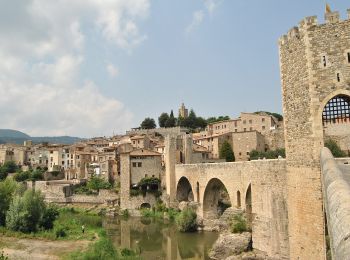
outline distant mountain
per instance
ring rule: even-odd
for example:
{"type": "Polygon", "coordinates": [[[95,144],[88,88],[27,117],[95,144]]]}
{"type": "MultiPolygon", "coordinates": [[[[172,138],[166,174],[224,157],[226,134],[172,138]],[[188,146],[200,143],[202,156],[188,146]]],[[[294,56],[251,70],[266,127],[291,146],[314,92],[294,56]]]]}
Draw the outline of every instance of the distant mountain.
{"type": "Polygon", "coordinates": [[[30,138],[30,136],[22,132],[16,130],[6,129],[0,129],[0,137],[13,138],[30,138]]]}
{"type": "Polygon", "coordinates": [[[22,132],[16,130],[6,129],[0,129],[0,144],[8,143],[23,144],[24,141],[31,140],[35,143],[40,143],[44,142],[60,144],[72,144],[80,141],[84,139],[82,139],[77,137],[64,136],[50,137],[32,137],[22,132]]]}

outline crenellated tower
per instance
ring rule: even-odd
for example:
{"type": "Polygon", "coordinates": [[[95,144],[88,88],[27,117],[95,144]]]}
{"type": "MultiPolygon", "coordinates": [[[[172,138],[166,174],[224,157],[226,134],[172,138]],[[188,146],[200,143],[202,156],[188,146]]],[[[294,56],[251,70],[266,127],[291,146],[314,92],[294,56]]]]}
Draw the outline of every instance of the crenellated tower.
{"type": "MultiPolygon", "coordinates": [[[[326,24],[319,24],[316,16],[304,18],[298,26],[291,29],[288,34],[281,37],[279,41],[280,69],[281,73],[283,104],[287,167],[288,210],[290,249],[290,259],[325,259],[324,213],[322,197],[320,167],[320,151],[324,144],[324,133],[325,117],[333,121],[337,118],[334,113],[324,109],[333,98],[341,100],[350,96],[350,9],[347,20],[340,20],[339,12],[328,12],[325,16],[326,24]]],[[[343,108],[338,107],[339,111],[343,108]]]]}

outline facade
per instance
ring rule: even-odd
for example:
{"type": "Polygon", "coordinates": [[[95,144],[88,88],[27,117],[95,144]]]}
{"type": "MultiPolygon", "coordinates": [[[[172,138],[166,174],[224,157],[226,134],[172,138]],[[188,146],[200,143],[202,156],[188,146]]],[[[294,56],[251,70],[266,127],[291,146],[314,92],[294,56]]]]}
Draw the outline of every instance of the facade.
{"type": "Polygon", "coordinates": [[[246,161],[250,160],[250,153],[252,150],[256,150],[260,152],[266,151],[265,150],[265,139],[263,135],[259,132],[257,131],[251,131],[247,132],[244,132],[232,133],[232,137],[233,151],[235,156],[235,160],[238,161],[246,161]]]}
{"type": "Polygon", "coordinates": [[[130,153],[130,166],[131,184],[134,185],[140,182],[140,180],[146,177],[155,177],[161,179],[163,171],[162,161],[161,154],[155,152],[150,150],[143,149],[135,150],[130,153]]]}

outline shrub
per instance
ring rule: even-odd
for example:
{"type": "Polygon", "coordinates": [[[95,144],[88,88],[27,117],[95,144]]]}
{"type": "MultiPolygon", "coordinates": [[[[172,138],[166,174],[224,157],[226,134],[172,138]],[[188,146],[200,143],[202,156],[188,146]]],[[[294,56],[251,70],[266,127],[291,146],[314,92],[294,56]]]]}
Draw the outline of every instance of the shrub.
{"type": "Polygon", "coordinates": [[[10,206],[10,204],[16,191],[18,187],[18,184],[12,179],[7,178],[5,181],[0,182],[0,226],[4,226],[5,225],[6,213],[8,210],[10,206]]]}
{"type": "Polygon", "coordinates": [[[54,233],[55,231],[56,238],[60,238],[60,237],[62,238],[67,236],[66,229],[66,228],[60,225],[56,226],[58,227],[55,227],[54,233]]]}
{"type": "Polygon", "coordinates": [[[1,251],[0,254],[0,260],[9,260],[8,256],[5,255],[3,251],[1,251]]]}
{"type": "Polygon", "coordinates": [[[25,171],[27,172],[17,172],[13,177],[17,182],[21,182],[25,181],[29,179],[31,175],[29,171],[25,171]]]}
{"type": "Polygon", "coordinates": [[[256,160],[260,158],[261,159],[265,158],[268,159],[276,159],[280,156],[284,158],[286,157],[285,154],[285,149],[275,149],[277,150],[273,150],[264,152],[255,151],[257,150],[252,150],[250,153],[250,160],[256,160]]]}
{"type": "Polygon", "coordinates": [[[244,218],[242,214],[238,214],[233,217],[233,220],[231,224],[232,233],[239,233],[248,232],[249,230],[248,226],[245,219],[244,218]]]}
{"type": "Polygon", "coordinates": [[[197,223],[196,222],[197,218],[197,214],[191,209],[184,209],[176,218],[176,223],[179,231],[182,232],[192,232],[196,231],[197,227],[197,223]]]}
{"type": "Polygon", "coordinates": [[[124,218],[128,218],[130,215],[128,209],[124,209],[126,210],[122,210],[121,214],[124,218]]]}
{"type": "Polygon", "coordinates": [[[329,149],[333,155],[333,156],[337,158],[342,157],[346,157],[346,153],[342,151],[338,145],[334,140],[330,139],[325,142],[325,147],[329,148],[329,149]]]}
{"type": "Polygon", "coordinates": [[[42,220],[42,218],[46,208],[43,197],[40,191],[27,190],[22,197],[17,194],[11,203],[6,215],[6,226],[10,229],[14,231],[20,231],[26,233],[36,232],[38,230],[39,224],[42,220]]]}
{"type": "Polygon", "coordinates": [[[233,152],[231,144],[227,141],[224,141],[220,148],[219,155],[220,159],[225,159],[227,163],[228,162],[233,162],[235,161],[235,157],[233,152]]]}
{"type": "Polygon", "coordinates": [[[86,187],[89,189],[99,191],[101,189],[111,189],[112,187],[112,185],[108,182],[104,180],[101,178],[94,176],[88,182],[86,187]]]}
{"type": "Polygon", "coordinates": [[[59,212],[57,206],[53,205],[48,205],[50,206],[46,208],[41,221],[40,225],[43,229],[48,230],[53,228],[53,223],[57,218],[59,216],[59,212]]]}

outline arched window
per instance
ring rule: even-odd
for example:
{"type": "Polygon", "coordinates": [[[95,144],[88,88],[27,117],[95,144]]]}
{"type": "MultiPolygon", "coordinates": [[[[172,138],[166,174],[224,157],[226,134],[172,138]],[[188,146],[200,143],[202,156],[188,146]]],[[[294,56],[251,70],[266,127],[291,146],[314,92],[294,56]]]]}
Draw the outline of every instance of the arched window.
{"type": "Polygon", "coordinates": [[[350,122],[350,97],[345,95],[338,95],[333,98],[328,102],[324,108],[322,116],[323,125],[331,124],[335,124],[347,122],[350,122]]]}
{"type": "Polygon", "coordinates": [[[240,191],[237,191],[237,208],[240,208],[241,206],[241,196],[240,191]]]}

